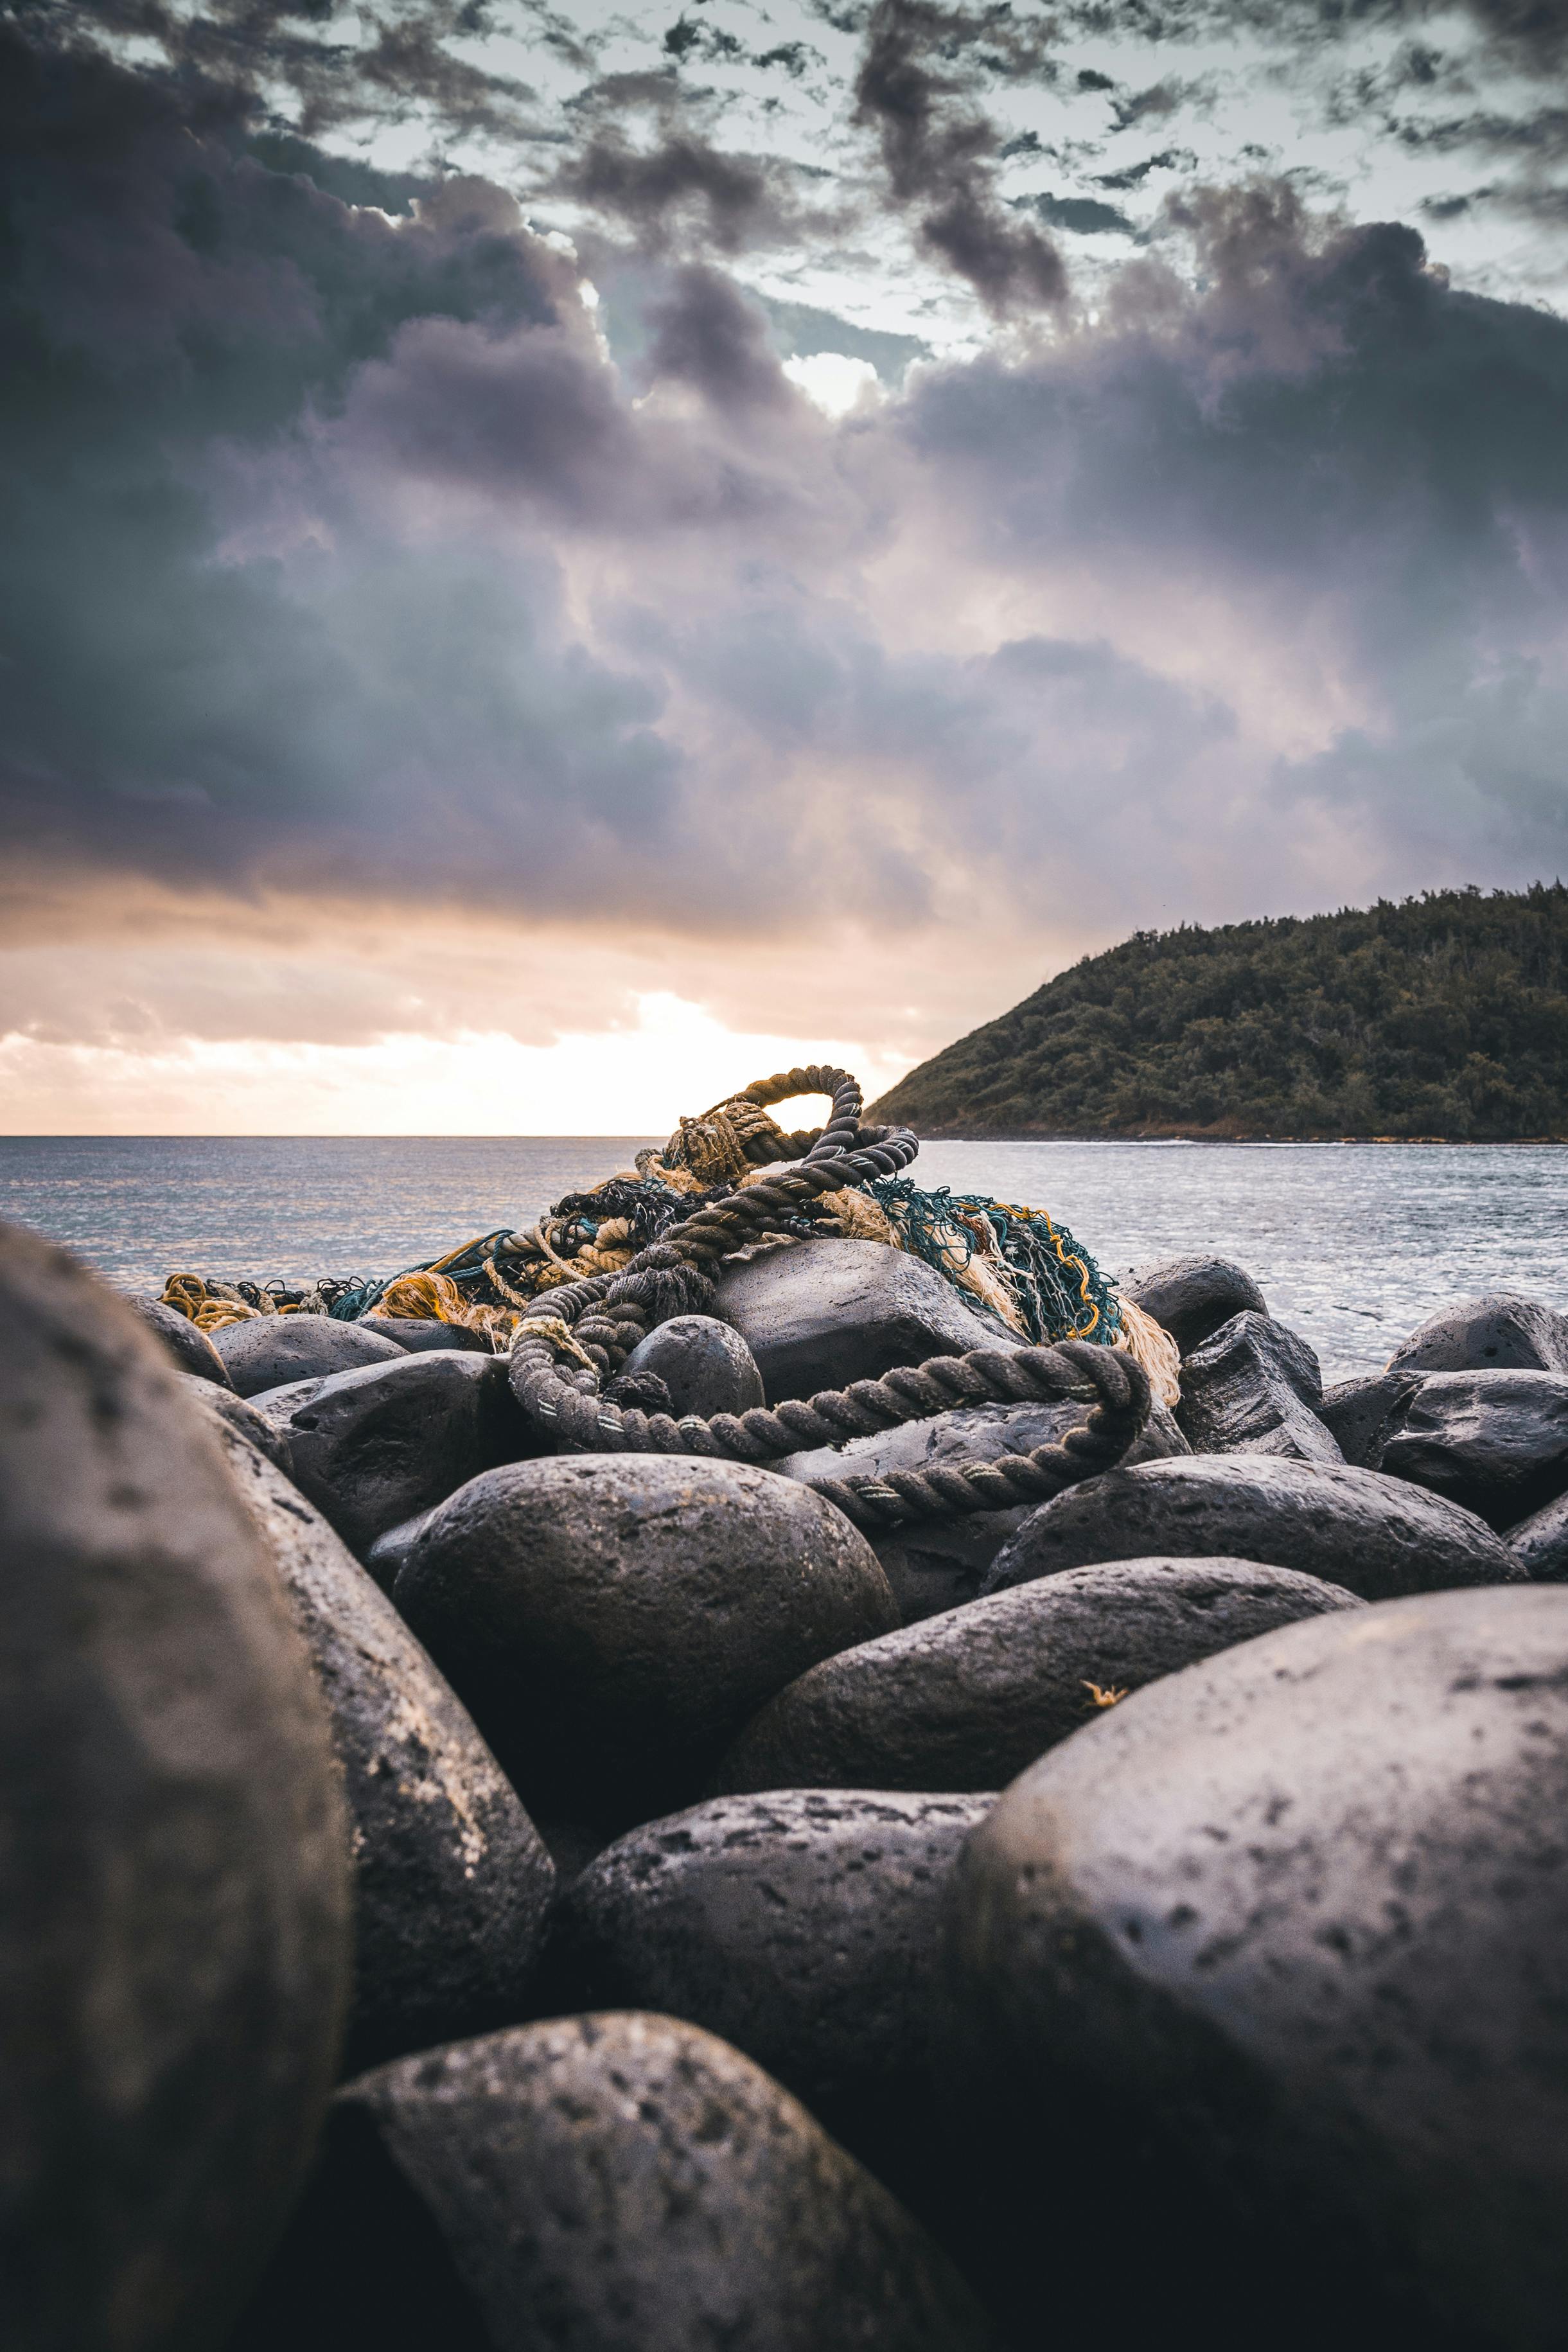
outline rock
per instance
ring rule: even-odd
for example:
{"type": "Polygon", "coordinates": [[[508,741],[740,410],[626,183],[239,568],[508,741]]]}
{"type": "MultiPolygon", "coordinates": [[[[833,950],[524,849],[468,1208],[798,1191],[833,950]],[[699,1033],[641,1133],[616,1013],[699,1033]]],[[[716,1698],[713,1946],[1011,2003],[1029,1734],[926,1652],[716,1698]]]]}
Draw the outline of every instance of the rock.
{"type": "Polygon", "coordinates": [[[1568,1317],[1527,1297],[1501,1293],[1486,1295],[1433,1315],[1396,1349],[1386,1369],[1434,1372],[1502,1370],[1537,1370],[1568,1374],[1568,1317]]]}
{"type": "Polygon", "coordinates": [[[875,1379],[894,1368],[979,1349],[1015,1349],[1024,1343],[1000,1321],[969,1307],[942,1276],[919,1258],[870,1241],[823,1239],[796,1244],[723,1265],[717,1286],[718,1312],[741,1334],[758,1367],[769,1403],[841,1388],[859,1379],[875,1379]]]}
{"type": "Polygon", "coordinates": [[[291,1475],[290,1448],[286,1432],[256,1410],[253,1402],[241,1398],[229,1387],[221,1388],[197,1375],[181,1375],[190,1402],[202,1412],[220,1436],[235,1430],[287,1477],[291,1475]]]}
{"type": "Polygon", "coordinates": [[[1516,1370],[1490,1372],[1435,1373],[1427,1377],[1384,1449],[1384,1469],[1394,1477],[1411,1480],[1476,1512],[1496,1528],[1505,1528],[1531,1514],[1568,1488],[1568,1375],[1516,1370]]]}
{"type": "Polygon", "coordinates": [[[1039,1507],[998,1559],[982,1591],[998,1591],[1067,1569],[1127,1558],[1171,1556],[1239,1558],[1297,1570],[1374,1601],[1446,1587],[1517,1581],[1520,1572],[1504,1545],[1477,1517],[1451,1503],[1376,1473],[1343,1466],[1321,1467],[1268,1456],[1236,1454],[1161,1462],[1100,1474],[1039,1507]]]}
{"type": "Polygon", "coordinates": [[[130,1302],[145,1324],[156,1335],[182,1370],[226,1390],[233,1386],[227,1368],[210,1339],[190,1319],[159,1299],[136,1296],[130,1302]]]}
{"type": "MultiPolygon", "coordinates": [[[[1030,1451],[1087,1421],[1089,1408],[1075,1404],[990,1403],[957,1410],[867,1436],[782,1457],[773,1468],[800,1481],[918,1469],[1030,1451]]],[[[1025,1504],[1012,1510],[977,1513],[961,1519],[916,1521],[873,1542],[906,1625],[972,1599],[988,1568],[1035,1506],[1025,1504]]],[[[1154,1401],[1145,1428],[1126,1458],[1129,1463],[1191,1453],[1190,1447],[1166,1407],[1154,1401]]]]}
{"type": "MultiPolygon", "coordinates": [[[[395,1350],[393,1360],[337,1374],[291,1406],[281,1424],[289,1442],[295,1480],[361,1558],[386,1530],[439,1503],[477,1474],[530,1451],[529,1433],[508,1388],[505,1360],[447,1350],[410,1355],[395,1350]]],[[[278,1418],[282,1400],[274,1395],[268,1418],[278,1418]]]]}
{"type": "Polygon", "coordinates": [[[1383,1465],[1383,1454],[1388,1439],[1402,1423],[1410,1401],[1421,1384],[1422,1375],[1413,1371],[1387,1371],[1375,1377],[1353,1379],[1326,1390],[1315,1412],[1336,1442],[1345,1461],[1354,1466],[1378,1471],[1383,1465]]]}
{"type": "Polygon", "coordinates": [[[0,1230],[0,1555],[7,1564],[0,1633],[0,2247],[7,2352],[111,2347],[120,2352],[219,2343],[277,2233],[308,2159],[334,2070],[350,1960],[347,1831],[323,1706],[260,1545],[229,1482],[217,1439],[190,1402],[187,1384],[134,1308],[59,1251],[12,1227],[0,1230]]]}
{"type": "Polygon", "coordinates": [[[448,1323],[428,1318],[385,1317],[373,1312],[361,1318],[355,1328],[379,1338],[387,1338],[406,1352],[449,1351],[469,1352],[488,1356],[494,1352],[484,1333],[466,1325],[448,1323]]]}
{"type": "Polygon", "coordinates": [[[1365,2345],[1545,2348],[1561,2345],[1568,2287],[1568,2004],[1561,1998],[1568,1892],[1568,1593],[1530,1586],[1430,1595],[1287,1628],[1152,1686],[1030,1768],[973,1834],[947,1886],[949,1972],[941,2055],[955,2099],[968,2108],[980,2203],[992,2207],[992,2247],[1026,2314],[1039,2310],[1038,2215],[1074,2259],[1053,2269],[1053,2324],[1068,2341],[1117,2281],[1117,2337],[1142,2342],[1175,2311],[1202,2311],[1204,2340],[1227,2347],[1277,2342],[1295,2352],[1343,2337],[1365,2345]]]}
{"type": "Polygon", "coordinates": [[[817,1664],[771,1700],[732,1744],[714,1779],[726,1790],[840,1787],[971,1790],[1002,1787],[1045,1750],[1092,1721],[1106,1703],[1103,1693],[1124,1693],[1301,1617],[1362,1606],[1352,1594],[1316,1577],[1235,1559],[1146,1558],[1041,1578],[861,1645],[817,1664]]]}
{"type": "Polygon", "coordinates": [[[1537,1582],[1568,1582],[1568,1494],[1563,1495],[1507,1531],[1504,1541],[1529,1578],[1537,1582]]]}
{"type": "Polygon", "coordinates": [[[370,1364],[397,1360],[402,1352],[392,1339],[379,1337],[361,1324],[337,1321],[321,1315],[298,1313],[258,1317],[220,1327],[211,1339],[239,1394],[248,1397],[305,1378],[328,1376],[370,1364]]]}
{"type": "Polygon", "coordinates": [[[693,1413],[706,1420],[720,1412],[738,1414],[765,1403],[761,1375],[749,1348],[737,1331],[715,1318],[695,1314],[677,1316],[653,1329],[632,1351],[622,1369],[624,1374],[652,1373],[664,1380],[671,1399],[670,1410],[677,1419],[693,1413]]]}
{"type": "Polygon", "coordinates": [[[687,2352],[728,2346],[752,2352],[976,2352],[991,2341],[988,2324],[946,2257],[878,2182],[833,2143],[800,2105],[748,2059],[689,2023],[635,2012],[565,2017],[430,2052],[374,2071],[339,2093],[321,2172],[266,2294],[252,2314],[235,2352],[341,2352],[344,2346],[374,2345],[379,2352],[527,2352],[550,2345],[590,2352],[687,2352]]]}
{"type": "Polygon", "coordinates": [[[229,1435],[230,1471],[287,1592],[332,1714],[333,1743],[345,1777],[351,1822],[355,1887],[355,1983],[346,2056],[349,2070],[527,2015],[526,1989],[549,1907],[555,1874],[536,1830],[461,1703],[392,1607],[320,1515],[238,1434],[229,1435]]]}
{"type": "Polygon", "coordinates": [[[389,1595],[412,1549],[437,1506],[433,1506],[390,1528],[376,1538],[364,1555],[363,1565],[382,1591],[389,1595]]]}
{"type": "Polygon", "coordinates": [[[832,1506],[792,1482],[745,1465],[682,1456],[549,1457],[486,1473],[455,1493],[430,1519],[395,1583],[396,1604],[449,1675],[537,1817],[624,1827],[694,1799],[727,1742],[767,1698],[819,1659],[890,1629],[898,1620],[887,1581],[864,1539],[832,1506]]]}
{"type": "Polygon", "coordinates": [[[1171,1333],[1185,1358],[1239,1312],[1268,1315],[1267,1302],[1254,1279],[1239,1266],[1222,1258],[1190,1255],[1133,1270],[1118,1286],[1122,1293],[1171,1333]]]}
{"type": "Polygon", "coordinates": [[[766,1796],[725,1797],[642,1827],[591,1860],[560,1904],[552,1930],[543,1993],[564,2007],[635,2007],[685,2018],[746,2053],[800,2099],[827,2127],[885,2180],[904,2149],[930,2138],[931,2107],[927,2037],[940,1891],[965,1837],[987,1812],[994,1796],[796,1789],[766,1796]]]}
{"type": "Polygon", "coordinates": [[[1264,1315],[1248,1310],[1232,1318],[1183,1360],[1176,1419],[1194,1451],[1202,1454],[1255,1452],[1310,1462],[1337,1463],[1343,1459],[1339,1446],[1315,1412],[1322,1394],[1318,1356],[1298,1334],[1264,1315]]]}

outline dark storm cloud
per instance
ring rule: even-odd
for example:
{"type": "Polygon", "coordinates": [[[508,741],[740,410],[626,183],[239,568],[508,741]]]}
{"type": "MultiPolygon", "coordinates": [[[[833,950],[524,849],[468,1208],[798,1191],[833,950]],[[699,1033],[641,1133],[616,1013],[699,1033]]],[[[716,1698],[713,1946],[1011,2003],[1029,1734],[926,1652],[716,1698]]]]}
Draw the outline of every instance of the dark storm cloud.
{"type": "Polygon", "coordinates": [[[1142,235],[1134,223],[1117,208],[1093,199],[1065,197],[1046,194],[1039,194],[1014,201],[1029,206],[1048,226],[1077,234],[1113,234],[1136,239],[1142,235]]]}
{"type": "Polygon", "coordinates": [[[1061,305],[1067,296],[1067,278],[1059,248],[1040,228],[1009,212],[996,187],[1003,137],[973,94],[985,77],[1054,79],[1050,27],[1025,27],[1006,5],[971,10],[933,5],[935,0],[880,0],[867,22],[865,47],[855,83],[856,121],[876,135],[891,198],[911,215],[920,245],[968,282],[986,307],[998,316],[1061,305]]]}

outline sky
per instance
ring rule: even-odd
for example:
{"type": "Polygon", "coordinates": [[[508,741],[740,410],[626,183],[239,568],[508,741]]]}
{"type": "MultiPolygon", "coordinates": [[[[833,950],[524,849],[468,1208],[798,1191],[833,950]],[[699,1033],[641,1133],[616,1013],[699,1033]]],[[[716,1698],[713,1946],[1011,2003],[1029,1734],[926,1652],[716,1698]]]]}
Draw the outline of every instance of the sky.
{"type": "Polygon", "coordinates": [[[801,1059],[843,1061],[874,1091],[1073,961],[1139,930],[1305,912],[1455,885],[1514,887],[1568,868],[1568,0],[779,1],[555,8],[538,0],[218,0],[0,5],[0,1128],[8,1132],[659,1133],[755,1076],[801,1059]]]}

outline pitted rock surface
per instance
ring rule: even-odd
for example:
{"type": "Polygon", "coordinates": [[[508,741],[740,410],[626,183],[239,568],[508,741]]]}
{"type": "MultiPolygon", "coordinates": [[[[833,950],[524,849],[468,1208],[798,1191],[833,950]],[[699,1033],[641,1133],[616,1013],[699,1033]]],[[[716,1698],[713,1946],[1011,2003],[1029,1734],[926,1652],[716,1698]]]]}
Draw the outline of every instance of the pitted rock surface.
{"type": "Polygon", "coordinates": [[[140,1296],[130,1302],[182,1370],[229,1391],[233,1387],[228,1370],[210,1339],[187,1318],[158,1299],[140,1296]]]}
{"type": "Polygon", "coordinates": [[[706,1420],[721,1412],[739,1415],[766,1402],[761,1374],[749,1348],[737,1330],[712,1317],[685,1314],[655,1328],[632,1352],[622,1369],[625,1374],[653,1373],[664,1381],[671,1400],[669,1410],[677,1419],[692,1413],[706,1420]]]}
{"type": "Polygon", "coordinates": [[[1397,1478],[1408,1479],[1471,1509],[1501,1529],[1530,1515],[1568,1489],[1568,1374],[1516,1370],[1503,1371],[1437,1373],[1427,1376],[1384,1449],[1384,1470],[1397,1478]]]}
{"type": "Polygon", "coordinates": [[[1433,1372],[1528,1369],[1568,1373],[1568,1316],[1527,1297],[1503,1293],[1486,1295],[1438,1312],[1416,1328],[1394,1352],[1386,1370],[1433,1372]]]}
{"type": "Polygon", "coordinates": [[[1090,1723],[1117,1696],[1299,1618],[1361,1606],[1352,1594],[1309,1575],[1239,1559],[1155,1558],[1052,1575],[974,1602],[841,1654],[814,1667],[769,1702],[728,1750],[715,1784],[735,1790],[823,1786],[972,1790],[1002,1787],[1048,1748],[1090,1723]]]}
{"type": "Polygon", "coordinates": [[[1248,1311],[1232,1318],[1183,1360],[1177,1421],[1195,1453],[1250,1451],[1312,1462],[1333,1463],[1343,1459],[1338,1444],[1315,1412],[1322,1394],[1318,1356],[1298,1334],[1264,1315],[1248,1311]]]}
{"type": "Polygon", "coordinates": [[[718,1310],[744,1339],[757,1362],[769,1404],[847,1386],[856,1380],[879,1378],[892,1369],[979,1349],[1016,1349],[1024,1343],[1003,1322],[966,1305],[942,1276],[916,1257],[870,1241],[824,1239],[793,1244],[723,1265],[717,1286],[718,1310]]]}
{"type": "Polygon", "coordinates": [[[1473,1513],[1398,1479],[1346,1466],[1318,1466],[1251,1454],[1156,1463],[1105,1473],[1069,1489],[1036,1509],[998,1559],[982,1591],[998,1591],[1067,1569],[1122,1559],[1164,1555],[1245,1558],[1314,1575],[1371,1601],[1419,1591],[1518,1580],[1522,1573],[1499,1538],[1473,1513]]]}
{"type": "Polygon", "coordinates": [[[1121,1292],[1171,1333],[1184,1356],[1193,1351],[1235,1315],[1247,1311],[1267,1316],[1267,1300],[1252,1276],[1233,1262],[1212,1256],[1188,1255],[1134,1270],[1120,1282],[1121,1292]]]}
{"type": "Polygon", "coordinates": [[[898,1616],[885,1577],[864,1538],[823,1498],[768,1471],[689,1456],[550,1457],[486,1473],[458,1491],[428,1520],[395,1582],[396,1604],[462,1695],[528,1805],[540,1818],[626,1827],[694,1800],[727,1740],[767,1698],[818,1659],[893,1628],[898,1616]]]}
{"type": "Polygon", "coordinates": [[[396,1361],[402,1352],[390,1338],[378,1337],[362,1323],[340,1322],[324,1315],[298,1314],[260,1316],[221,1327],[211,1340],[238,1393],[247,1397],[307,1378],[327,1377],[370,1364],[396,1361]]]}

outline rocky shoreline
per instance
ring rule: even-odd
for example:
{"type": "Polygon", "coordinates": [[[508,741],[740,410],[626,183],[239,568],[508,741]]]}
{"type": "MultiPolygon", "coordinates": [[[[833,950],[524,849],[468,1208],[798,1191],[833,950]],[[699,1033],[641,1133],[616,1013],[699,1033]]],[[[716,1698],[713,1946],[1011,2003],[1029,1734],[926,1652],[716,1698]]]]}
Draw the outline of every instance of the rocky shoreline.
{"type": "MultiPolygon", "coordinates": [[[[654,1312],[615,1380],[622,1413],[747,1427],[814,1397],[885,1395],[919,1365],[1019,1362],[1018,1387],[761,1462],[669,1450],[562,1451],[525,1360],[438,1318],[271,1313],[204,1330],[156,1300],[127,1304],[64,1255],[14,1229],[0,1234],[0,1490],[14,1602],[0,1631],[7,1698],[0,1804],[12,2049],[4,2231],[22,2347],[316,2347],[924,2352],[1199,2325],[1214,2341],[1542,2347],[1563,2343],[1568,2305],[1568,1315],[1511,1296],[1459,1302],[1410,1335],[1378,1376],[1333,1386],[1247,1272],[1216,1255],[1142,1270],[1122,1291],[1180,1350],[1179,1395],[1161,1405],[1137,1369],[1109,1456],[1103,1398],[1024,1374],[1044,1360],[926,1265],[864,1238],[800,1237],[717,1262],[706,1312],[654,1312]],[[1048,1499],[976,1508],[975,1465],[1073,1463],[1048,1499]],[[852,1517],[833,1496],[961,1494],[947,1517],[852,1517]]],[[[591,1397],[600,1375],[562,1322],[555,1358],[591,1397]]]]}

